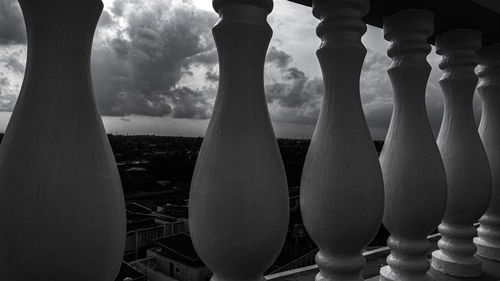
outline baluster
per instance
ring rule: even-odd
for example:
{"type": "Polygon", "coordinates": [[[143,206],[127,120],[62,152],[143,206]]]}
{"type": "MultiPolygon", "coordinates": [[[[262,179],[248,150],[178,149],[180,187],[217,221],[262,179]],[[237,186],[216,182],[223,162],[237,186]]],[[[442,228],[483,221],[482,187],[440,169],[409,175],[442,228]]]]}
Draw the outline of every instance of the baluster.
{"type": "Polygon", "coordinates": [[[316,262],[320,269],[315,280],[363,280],[359,273],[366,263],[361,251],[373,238],[379,228],[383,212],[383,181],[378,158],[364,116],[360,101],[359,82],[361,69],[366,53],[366,49],[361,42],[361,37],[366,31],[366,25],[361,19],[368,11],[370,2],[366,0],[333,1],[323,0],[313,0],[313,15],[321,20],[316,32],[322,41],[317,53],[323,73],[325,92],[321,111],[304,164],[301,185],[301,211],[306,229],[320,250],[316,256],[316,262]]]}
{"type": "Polygon", "coordinates": [[[480,226],[478,229],[478,237],[474,239],[477,249],[477,254],[485,258],[500,261],[500,44],[496,44],[487,47],[483,47],[479,52],[479,62],[480,66],[477,73],[480,78],[478,88],[479,94],[482,100],[482,116],[479,131],[482,140],[488,157],[491,170],[492,182],[492,194],[488,209],[480,220],[480,226]]]}
{"type": "Polygon", "coordinates": [[[385,208],[383,222],[391,234],[387,242],[392,252],[387,259],[388,266],[381,268],[381,280],[401,281],[432,280],[426,273],[430,266],[425,254],[429,249],[429,243],[426,238],[439,224],[446,208],[446,178],[442,160],[428,121],[425,104],[425,89],[431,68],[425,59],[431,48],[427,40],[433,32],[433,13],[425,10],[405,10],[384,18],[384,37],[392,42],[387,54],[394,60],[388,70],[394,92],[394,109],[385,143],[380,158],[385,186],[385,208]]]}
{"type": "Polygon", "coordinates": [[[201,258],[214,273],[213,280],[264,280],[263,273],[271,265],[283,246],[287,230],[289,213],[287,185],[284,168],[271,124],[264,93],[263,72],[265,58],[272,31],[266,20],[267,15],[272,9],[272,0],[243,0],[235,2],[231,0],[217,0],[213,2],[214,9],[220,14],[220,19],[213,29],[213,33],[218,51],[220,68],[220,79],[218,92],[212,116],[197,160],[190,191],[189,210],[189,223],[194,247],[201,258]]]}
{"type": "Polygon", "coordinates": [[[481,33],[475,30],[459,29],[436,35],[436,52],[443,56],[439,67],[445,72],[439,81],[445,98],[444,115],[437,141],[444,164],[447,177],[447,207],[441,223],[438,228],[443,237],[438,241],[439,250],[432,253],[432,267],[440,271],[454,276],[465,277],[481,276],[481,260],[475,256],[476,250],[473,240],[477,233],[476,229],[473,225],[487,209],[491,193],[491,176],[487,156],[478,133],[474,119],[472,101],[477,81],[474,69],[477,65],[477,57],[475,53],[481,46],[481,33]]]}
{"type": "Polygon", "coordinates": [[[90,55],[94,31],[103,6],[100,0],[20,0],[28,35],[28,52],[26,73],[20,94],[0,148],[0,205],[2,209],[0,213],[0,274],[3,280],[61,280],[84,281],[90,280],[113,281],[118,272],[124,249],[126,231],[124,200],[118,170],[100,116],[97,111],[92,90],[90,68],[90,55]]]}

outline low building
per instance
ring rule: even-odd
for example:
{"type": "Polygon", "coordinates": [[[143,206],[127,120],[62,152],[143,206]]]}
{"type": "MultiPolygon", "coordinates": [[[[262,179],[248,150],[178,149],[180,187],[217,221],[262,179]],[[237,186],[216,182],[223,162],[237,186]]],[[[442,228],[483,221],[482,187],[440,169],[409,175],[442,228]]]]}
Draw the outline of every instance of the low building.
{"type": "MultiPolygon", "coordinates": [[[[147,252],[148,259],[154,259],[154,265],[149,261],[147,271],[148,275],[157,276],[165,275],[163,280],[167,281],[173,278],[180,281],[208,281],[212,277],[212,273],[204,264],[195,251],[189,234],[183,233],[177,234],[161,238],[154,241],[156,246],[148,249],[147,252]]],[[[163,281],[161,280],[154,280],[157,281],[163,281]]]]}
{"type": "Polygon", "coordinates": [[[166,236],[165,225],[157,222],[152,214],[152,210],[142,205],[135,202],[126,202],[127,222],[127,231],[125,251],[124,259],[127,261],[131,261],[146,256],[146,247],[151,246],[152,240],[166,236]]]}
{"type": "Polygon", "coordinates": [[[115,279],[115,281],[147,281],[147,279],[145,275],[127,263],[122,261],[120,271],[118,275],[115,279]]]}

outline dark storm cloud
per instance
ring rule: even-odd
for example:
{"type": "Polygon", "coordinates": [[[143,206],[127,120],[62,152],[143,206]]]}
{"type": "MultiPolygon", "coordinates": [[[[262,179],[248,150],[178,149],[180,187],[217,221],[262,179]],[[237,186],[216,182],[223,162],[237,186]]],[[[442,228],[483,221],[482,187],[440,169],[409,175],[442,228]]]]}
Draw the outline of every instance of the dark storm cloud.
{"type": "Polygon", "coordinates": [[[26,34],[24,22],[20,8],[18,2],[14,0],[0,0],[0,45],[13,44],[22,44],[26,43],[26,34]]]}
{"type": "Polygon", "coordinates": [[[211,106],[206,100],[204,96],[200,92],[194,91],[192,89],[185,87],[178,87],[173,92],[174,109],[172,117],[177,118],[202,119],[207,119],[211,117],[207,109],[211,106]]]}
{"type": "Polygon", "coordinates": [[[266,57],[266,62],[270,63],[275,64],[275,66],[282,69],[288,67],[289,63],[293,60],[291,56],[285,52],[281,50],[279,50],[274,46],[272,46],[269,50],[266,57]]]}
{"type": "Polygon", "coordinates": [[[214,82],[218,82],[220,77],[219,78],[219,73],[212,69],[209,69],[205,74],[205,78],[209,81],[214,82]]]}
{"type": "MultiPolygon", "coordinates": [[[[274,108],[274,112],[271,113],[274,121],[289,123],[304,124],[315,124],[319,115],[323,93],[324,93],[323,82],[321,79],[315,78],[304,82],[299,88],[301,88],[300,94],[300,98],[296,98],[295,95],[297,86],[293,84],[301,84],[303,80],[295,80],[290,84],[286,84],[277,87],[284,87],[279,91],[282,93],[289,93],[288,96],[277,99],[277,103],[270,104],[271,107],[278,106],[274,108]],[[294,106],[283,106],[283,104],[289,105],[294,104],[294,106]]],[[[267,87],[268,91],[270,87],[280,85],[275,83],[267,87]]]]}
{"type": "MultiPolygon", "coordinates": [[[[219,62],[218,61],[217,51],[213,45],[213,48],[212,48],[208,50],[197,54],[187,59],[187,62],[198,66],[198,65],[202,65],[211,67],[219,62]]],[[[212,39],[210,38],[206,38],[210,41],[212,41],[212,39]]]]}
{"type": "Polygon", "coordinates": [[[130,48],[129,45],[128,41],[125,40],[121,38],[115,38],[111,40],[111,48],[115,53],[119,59],[124,59],[128,53],[130,48]]]}
{"type": "Polygon", "coordinates": [[[302,71],[295,67],[288,67],[293,60],[292,56],[284,51],[272,46],[269,51],[266,58],[266,62],[272,66],[278,68],[281,74],[281,81],[270,83],[265,86],[266,90],[266,98],[269,105],[272,118],[276,121],[281,122],[307,124],[314,124],[319,114],[321,99],[323,92],[322,80],[318,79],[311,79],[302,71]]]}
{"type": "Polygon", "coordinates": [[[177,118],[190,118],[205,119],[210,117],[211,105],[201,92],[177,85],[183,76],[191,74],[190,69],[193,65],[211,65],[217,62],[215,47],[211,35],[211,28],[217,19],[214,14],[201,10],[189,4],[171,5],[170,1],[153,1],[146,3],[124,0],[116,0],[111,10],[116,18],[127,21],[127,26],[114,32],[112,38],[103,38],[95,44],[93,54],[93,76],[97,99],[102,114],[114,116],[140,115],[155,116],[171,116],[177,118]]]}
{"type": "Polygon", "coordinates": [[[309,91],[305,91],[305,85],[308,81],[308,77],[301,71],[294,67],[292,67],[283,71],[283,77],[284,82],[271,84],[266,86],[267,92],[267,97],[268,103],[278,99],[278,102],[281,106],[290,108],[299,107],[308,102],[311,97],[311,93],[309,91]]]}

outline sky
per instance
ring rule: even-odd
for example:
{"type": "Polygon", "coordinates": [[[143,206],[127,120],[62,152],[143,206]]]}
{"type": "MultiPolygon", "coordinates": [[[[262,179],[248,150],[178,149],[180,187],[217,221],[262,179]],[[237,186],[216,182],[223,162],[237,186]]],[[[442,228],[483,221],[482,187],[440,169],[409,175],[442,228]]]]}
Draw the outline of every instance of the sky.
{"type": "MultiPolygon", "coordinates": [[[[210,30],[219,18],[213,10],[209,0],[103,0],[104,8],[95,33],[91,58],[94,93],[107,132],[114,134],[146,134],[184,136],[203,136],[209,121],[216,95],[219,75],[217,52],[210,30]]],[[[314,32],[319,21],[313,17],[310,8],[284,0],[274,0],[274,9],[267,19],[274,32],[266,59],[264,79],[268,107],[277,137],[294,138],[310,138],[317,120],[323,94],[322,74],[315,53],[320,41],[314,32]]],[[[389,43],[383,39],[383,32],[378,28],[369,26],[362,40],[368,50],[360,79],[361,101],[373,139],[384,139],[392,112],[392,88],[386,71],[391,61],[386,54],[389,43]]],[[[16,0],[0,0],[0,132],[5,131],[22,83],[26,61],[26,34],[22,13],[16,0]]],[[[440,59],[433,48],[428,58],[432,70],[426,92],[427,113],[434,132],[438,131],[442,119],[443,99],[438,81],[443,72],[437,66],[440,59]]],[[[475,95],[474,108],[476,120],[480,117],[480,101],[475,95]]]]}

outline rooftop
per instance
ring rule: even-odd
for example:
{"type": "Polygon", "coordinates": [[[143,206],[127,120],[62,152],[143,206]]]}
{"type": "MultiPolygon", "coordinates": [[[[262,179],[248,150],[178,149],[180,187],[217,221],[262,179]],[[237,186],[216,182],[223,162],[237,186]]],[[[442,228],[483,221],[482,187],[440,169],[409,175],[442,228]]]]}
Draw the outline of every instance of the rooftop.
{"type": "Polygon", "coordinates": [[[127,263],[122,261],[120,271],[118,275],[115,279],[115,281],[123,281],[126,277],[131,278],[131,281],[146,280],[145,275],[138,271],[133,267],[127,263]]]}
{"type": "Polygon", "coordinates": [[[152,211],[152,210],[136,202],[127,202],[126,204],[126,208],[127,212],[140,213],[151,213],[152,211]]]}
{"type": "Polygon", "coordinates": [[[189,235],[185,233],[177,234],[161,238],[154,241],[160,248],[162,250],[156,252],[166,257],[177,261],[190,266],[195,267],[199,267],[204,266],[204,264],[199,257],[196,252],[192,243],[191,239],[189,235]]]}

